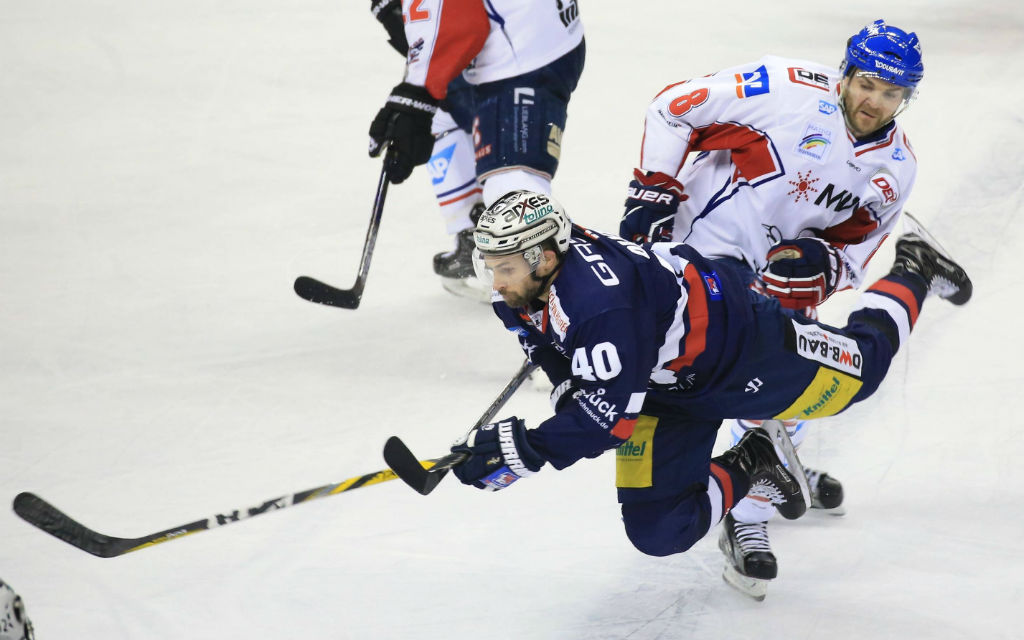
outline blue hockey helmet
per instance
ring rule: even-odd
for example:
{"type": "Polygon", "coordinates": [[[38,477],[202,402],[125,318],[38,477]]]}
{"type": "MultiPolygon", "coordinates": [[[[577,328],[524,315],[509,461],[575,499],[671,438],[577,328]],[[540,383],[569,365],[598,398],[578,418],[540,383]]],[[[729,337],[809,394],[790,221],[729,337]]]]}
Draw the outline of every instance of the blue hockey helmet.
{"type": "Polygon", "coordinates": [[[907,32],[887,24],[880,18],[862,29],[848,40],[844,59],[840,69],[844,76],[856,72],[888,82],[908,89],[908,100],[916,91],[917,85],[923,78],[924,69],[920,42],[915,32],[907,32]]]}

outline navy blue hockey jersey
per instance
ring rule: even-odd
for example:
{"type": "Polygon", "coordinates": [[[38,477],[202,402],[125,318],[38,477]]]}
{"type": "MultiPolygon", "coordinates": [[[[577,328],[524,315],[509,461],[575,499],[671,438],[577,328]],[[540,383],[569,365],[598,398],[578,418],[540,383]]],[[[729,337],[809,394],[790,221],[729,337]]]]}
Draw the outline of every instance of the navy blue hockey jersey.
{"type": "Polygon", "coordinates": [[[751,319],[747,285],[721,266],[704,258],[685,244],[667,243],[639,246],[617,237],[577,227],[573,229],[570,245],[560,270],[552,282],[547,305],[513,310],[495,293],[494,310],[508,328],[516,333],[527,356],[544,370],[556,387],[569,380],[574,392],[555,414],[527,434],[533,448],[555,467],[561,469],[584,457],[593,457],[628,440],[646,402],[675,405],[711,390],[721,383],[748,340],[744,329],[751,319]]]}

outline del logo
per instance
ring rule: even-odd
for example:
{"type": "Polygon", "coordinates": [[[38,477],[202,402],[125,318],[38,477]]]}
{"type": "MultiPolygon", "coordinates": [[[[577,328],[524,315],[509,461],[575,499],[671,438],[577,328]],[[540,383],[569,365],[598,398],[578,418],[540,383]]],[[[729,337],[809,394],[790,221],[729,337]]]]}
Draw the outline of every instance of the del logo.
{"type": "Polygon", "coordinates": [[[837,111],[837,105],[831,103],[824,100],[819,100],[819,104],[818,108],[819,112],[827,115],[831,115],[837,111]]]}
{"type": "Polygon", "coordinates": [[[848,337],[822,329],[816,325],[804,325],[793,320],[792,325],[794,332],[795,351],[802,357],[816,361],[837,370],[859,377],[862,369],[862,356],[856,341],[848,337]]]}
{"type": "Polygon", "coordinates": [[[432,184],[436,185],[444,181],[448,170],[451,164],[451,160],[455,148],[455,144],[453,144],[434,154],[429,161],[427,167],[432,180],[432,184]]]}
{"type": "Polygon", "coordinates": [[[883,170],[878,170],[872,177],[870,182],[881,198],[883,207],[894,204],[899,198],[899,192],[898,183],[895,177],[891,174],[883,170]]]}
{"type": "Polygon", "coordinates": [[[791,82],[811,87],[825,91],[829,91],[829,81],[827,75],[821,73],[809,71],[805,69],[796,67],[792,67],[788,69],[791,82]]]}
{"type": "Polygon", "coordinates": [[[701,272],[701,274],[711,299],[722,299],[722,294],[720,281],[716,272],[711,272],[710,274],[701,272]]]}
{"type": "Polygon", "coordinates": [[[796,152],[814,159],[822,163],[828,155],[832,142],[833,135],[831,130],[823,127],[815,123],[811,122],[806,125],[804,132],[796,146],[796,152]]]}
{"type": "Polygon", "coordinates": [[[769,77],[765,66],[763,65],[751,73],[745,73],[735,74],[737,84],[736,93],[738,98],[746,98],[769,93],[769,77]]]}

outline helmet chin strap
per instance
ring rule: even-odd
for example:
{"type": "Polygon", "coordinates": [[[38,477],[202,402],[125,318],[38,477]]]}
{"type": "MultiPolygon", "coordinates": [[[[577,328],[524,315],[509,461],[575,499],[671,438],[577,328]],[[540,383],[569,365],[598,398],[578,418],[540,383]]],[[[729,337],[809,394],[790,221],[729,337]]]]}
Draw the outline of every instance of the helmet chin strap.
{"type": "Polygon", "coordinates": [[[530,275],[531,279],[535,282],[539,282],[541,286],[541,292],[546,291],[550,282],[558,271],[558,267],[560,267],[563,257],[558,254],[557,260],[558,264],[552,269],[550,273],[542,277],[538,277],[535,271],[531,272],[530,275]]]}

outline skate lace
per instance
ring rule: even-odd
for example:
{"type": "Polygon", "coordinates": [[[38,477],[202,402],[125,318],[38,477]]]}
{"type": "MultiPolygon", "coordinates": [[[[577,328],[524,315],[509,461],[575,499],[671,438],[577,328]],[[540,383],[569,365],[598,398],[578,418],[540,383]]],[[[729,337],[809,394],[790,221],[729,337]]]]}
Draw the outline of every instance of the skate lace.
{"type": "Polygon", "coordinates": [[[748,497],[760,497],[770,502],[774,505],[780,505],[786,503],[786,498],[780,489],[768,480],[762,478],[753,484],[747,494],[748,497]]]}
{"type": "Polygon", "coordinates": [[[738,545],[745,555],[749,553],[761,551],[771,553],[771,550],[766,528],[766,523],[749,523],[735,522],[733,526],[733,533],[738,545]]]}

